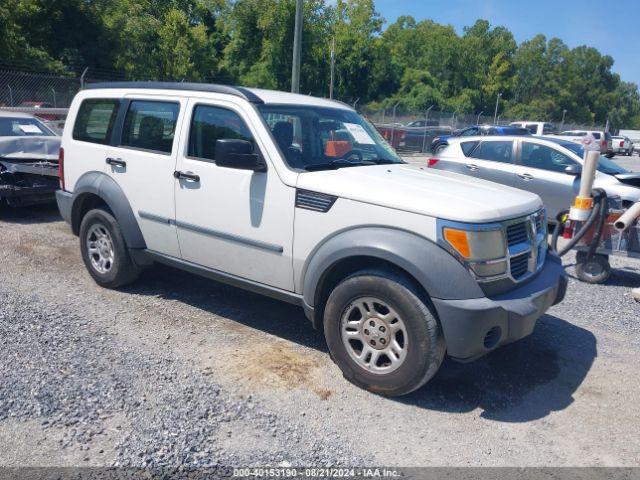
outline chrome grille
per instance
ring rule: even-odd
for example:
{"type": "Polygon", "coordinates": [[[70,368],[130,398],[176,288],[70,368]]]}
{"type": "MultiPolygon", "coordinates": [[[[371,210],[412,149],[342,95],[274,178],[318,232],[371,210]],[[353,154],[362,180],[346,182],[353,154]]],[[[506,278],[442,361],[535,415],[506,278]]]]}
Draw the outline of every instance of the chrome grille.
{"type": "Polygon", "coordinates": [[[509,246],[512,246],[526,242],[527,242],[528,238],[528,231],[526,222],[522,222],[507,226],[507,242],[509,246]]]}

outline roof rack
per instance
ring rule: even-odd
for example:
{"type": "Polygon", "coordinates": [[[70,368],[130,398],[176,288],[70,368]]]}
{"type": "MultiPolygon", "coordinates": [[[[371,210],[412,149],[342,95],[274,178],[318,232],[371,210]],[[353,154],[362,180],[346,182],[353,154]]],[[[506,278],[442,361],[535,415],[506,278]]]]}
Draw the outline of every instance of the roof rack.
{"type": "Polygon", "coordinates": [[[151,81],[147,82],[139,81],[134,81],[130,82],[106,82],[90,83],[85,85],[83,89],[153,89],[182,90],[206,92],[229,94],[242,98],[252,103],[259,104],[265,103],[261,98],[246,88],[242,87],[203,83],[179,82],[159,82],[151,81]]]}

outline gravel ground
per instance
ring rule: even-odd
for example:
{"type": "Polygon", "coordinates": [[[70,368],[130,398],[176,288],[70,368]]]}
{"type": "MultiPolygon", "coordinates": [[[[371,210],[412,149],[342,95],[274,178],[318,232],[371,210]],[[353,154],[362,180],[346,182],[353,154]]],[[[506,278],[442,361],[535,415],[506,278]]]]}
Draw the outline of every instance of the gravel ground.
{"type": "MultiPolygon", "coordinates": [[[[640,365],[640,306],[630,299],[629,289],[640,285],[640,261],[614,258],[614,273],[606,285],[590,286],[571,279],[567,299],[543,316],[532,335],[468,365],[446,361],[438,375],[424,388],[400,399],[384,399],[349,385],[329,358],[321,334],[311,328],[300,309],[165,267],[153,267],[134,285],[116,292],[102,289],[93,283],[80,260],[78,242],[52,206],[0,212],[0,403],[0,466],[204,466],[291,465],[490,466],[638,466],[640,462],[640,418],[638,372],[640,365]]],[[[565,259],[569,275],[573,275],[572,256],[565,259]]]]}

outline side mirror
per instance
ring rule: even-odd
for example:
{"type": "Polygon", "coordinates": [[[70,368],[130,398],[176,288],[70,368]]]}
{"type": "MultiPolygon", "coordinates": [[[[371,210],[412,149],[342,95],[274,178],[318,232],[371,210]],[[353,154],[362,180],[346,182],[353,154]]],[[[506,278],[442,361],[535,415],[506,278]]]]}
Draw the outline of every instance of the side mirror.
{"type": "Polygon", "coordinates": [[[261,155],[253,152],[254,149],[252,143],[244,140],[234,139],[217,139],[215,146],[215,162],[217,166],[245,170],[251,170],[257,172],[265,172],[267,168],[266,164],[261,155]]]}
{"type": "Polygon", "coordinates": [[[574,164],[575,165],[570,165],[566,167],[564,171],[567,175],[576,176],[580,176],[582,172],[582,168],[580,165],[574,164]]]}

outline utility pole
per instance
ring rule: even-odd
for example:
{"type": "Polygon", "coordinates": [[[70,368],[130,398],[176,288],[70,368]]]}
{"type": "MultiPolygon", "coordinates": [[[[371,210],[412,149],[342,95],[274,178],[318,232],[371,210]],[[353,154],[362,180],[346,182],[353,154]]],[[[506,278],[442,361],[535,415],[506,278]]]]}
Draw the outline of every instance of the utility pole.
{"type": "Polygon", "coordinates": [[[334,84],[335,74],[335,37],[333,37],[332,40],[330,58],[330,82],[329,99],[333,99],[334,84]]]}
{"type": "Polygon", "coordinates": [[[293,61],[292,68],[292,74],[291,91],[294,93],[299,93],[300,81],[301,55],[302,49],[302,37],[303,15],[303,0],[296,0],[295,24],[294,31],[293,61]]]}
{"type": "Polygon", "coordinates": [[[495,110],[494,115],[494,125],[496,124],[497,118],[498,109],[499,105],[499,101],[502,95],[501,91],[500,93],[497,94],[495,110]]]}

